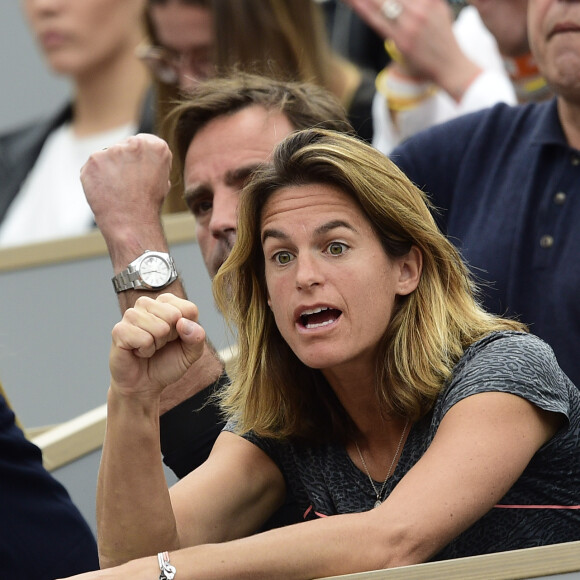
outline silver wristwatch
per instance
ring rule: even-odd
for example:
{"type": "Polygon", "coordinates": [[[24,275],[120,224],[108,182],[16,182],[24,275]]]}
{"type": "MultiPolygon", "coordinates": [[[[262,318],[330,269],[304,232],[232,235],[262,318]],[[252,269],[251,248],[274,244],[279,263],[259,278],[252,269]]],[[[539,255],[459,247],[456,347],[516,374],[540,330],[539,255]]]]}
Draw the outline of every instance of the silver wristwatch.
{"type": "Polygon", "coordinates": [[[155,291],[161,290],[176,280],[178,276],[173,259],[168,253],[146,250],[143,254],[129,264],[127,268],[112,278],[113,285],[117,293],[132,289],[155,291]]]}

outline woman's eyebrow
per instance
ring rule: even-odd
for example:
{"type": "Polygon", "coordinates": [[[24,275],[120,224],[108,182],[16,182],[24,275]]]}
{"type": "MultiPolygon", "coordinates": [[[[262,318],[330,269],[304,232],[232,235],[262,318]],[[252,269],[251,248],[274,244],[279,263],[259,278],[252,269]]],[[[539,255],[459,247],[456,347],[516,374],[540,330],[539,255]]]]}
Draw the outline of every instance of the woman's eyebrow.
{"type": "Polygon", "coordinates": [[[267,228],[262,233],[262,244],[264,244],[267,239],[270,238],[285,240],[289,238],[289,236],[280,230],[275,229],[271,228],[267,228]]]}
{"type": "Polygon", "coordinates": [[[345,228],[350,230],[356,233],[358,233],[355,227],[351,224],[343,220],[333,220],[316,228],[315,232],[317,235],[322,234],[328,233],[328,232],[338,228],[345,228]]]}
{"type": "MultiPolygon", "coordinates": [[[[323,224],[315,229],[315,235],[322,235],[338,228],[346,228],[358,234],[358,230],[353,226],[344,220],[333,220],[324,224],[323,224]]],[[[272,228],[268,228],[263,231],[261,236],[262,244],[269,238],[273,238],[281,240],[285,240],[289,239],[289,235],[280,230],[272,228]]]]}

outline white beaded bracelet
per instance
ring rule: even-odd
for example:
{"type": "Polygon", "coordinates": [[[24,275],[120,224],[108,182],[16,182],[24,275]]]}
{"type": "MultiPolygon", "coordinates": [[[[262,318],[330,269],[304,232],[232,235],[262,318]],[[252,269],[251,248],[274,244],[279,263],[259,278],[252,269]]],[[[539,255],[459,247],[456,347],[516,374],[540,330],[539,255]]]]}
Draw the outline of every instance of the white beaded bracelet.
{"type": "Polygon", "coordinates": [[[176,574],[176,568],[170,564],[169,554],[166,550],[165,552],[161,552],[157,554],[160,572],[159,580],[173,580],[176,574]]]}

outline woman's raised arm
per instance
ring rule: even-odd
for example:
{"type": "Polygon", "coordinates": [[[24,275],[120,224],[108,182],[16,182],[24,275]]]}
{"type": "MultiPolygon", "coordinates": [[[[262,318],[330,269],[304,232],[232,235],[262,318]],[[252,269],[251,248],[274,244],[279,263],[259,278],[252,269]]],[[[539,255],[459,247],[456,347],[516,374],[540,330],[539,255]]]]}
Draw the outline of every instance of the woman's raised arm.
{"type": "Polygon", "coordinates": [[[271,460],[257,447],[229,433],[223,434],[207,462],[198,472],[178,483],[170,496],[161,460],[159,429],[159,400],[164,387],[177,381],[196,360],[203,349],[205,333],[197,323],[197,307],[188,301],[167,294],[155,299],[141,297],[114,328],[110,360],[112,378],[108,398],[108,416],[97,490],[97,519],[101,567],[108,567],[164,550],[173,550],[185,545],[227,540],[255,531],[282,501],[284,484],[281,474],[271,460]]]}

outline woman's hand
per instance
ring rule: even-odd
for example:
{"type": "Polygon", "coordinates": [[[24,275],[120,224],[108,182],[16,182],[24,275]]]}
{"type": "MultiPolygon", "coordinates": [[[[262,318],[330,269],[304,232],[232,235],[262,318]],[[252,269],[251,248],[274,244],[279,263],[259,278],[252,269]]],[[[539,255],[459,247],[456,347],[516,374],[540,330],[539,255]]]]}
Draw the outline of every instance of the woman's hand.
{"type": "Polygon", "coordinates": [[[126,396],[136,396],[150,398],[158,398],[166,386],[179,380],[189,368],[202,354],[205,338],[205,330],[197,323],[198,309],[193,303],[170,294],[162,294],[155,299],[143,296],[138,299],[134,307],[127,310],[119,323],[115,325],[112,333],[113,341],[110,353],[111,388],[126,396]]]}

